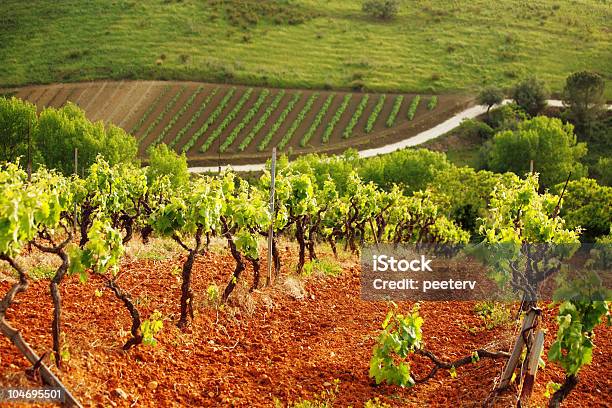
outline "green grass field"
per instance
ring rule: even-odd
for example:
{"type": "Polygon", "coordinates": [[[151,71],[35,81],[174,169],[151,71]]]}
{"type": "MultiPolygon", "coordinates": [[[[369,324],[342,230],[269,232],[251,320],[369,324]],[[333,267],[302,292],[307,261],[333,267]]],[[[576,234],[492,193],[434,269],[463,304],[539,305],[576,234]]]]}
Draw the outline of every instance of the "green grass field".
{"type": "MultiPolygon", "coordinates": [[[[33,83],[68,82],[108,78],[185,79],[306,88],[346,88],[363,86],[376,91],[429,92],[472,92],[487,83],[507,86],[530,74],[536,74],[547,81],[552,91],[559,91],[566,76],[573,71],[587,69],[598,71],[610,80],[612,71],[612,33],[607,22],[612,21],[612,8],[608,1],[592,0],[569,1],[487,0],[403,0],[400,15],[388,23],[367,18],[361,10],[361,1],[343,0],[258,1],[254,0],[115,0],[81,0],[33,1],[4,0],[0,5],[0,84],[6,86],[33,83]]],[[[612,87],[608,87],[607,95],[612,98],[612,87]]]]}

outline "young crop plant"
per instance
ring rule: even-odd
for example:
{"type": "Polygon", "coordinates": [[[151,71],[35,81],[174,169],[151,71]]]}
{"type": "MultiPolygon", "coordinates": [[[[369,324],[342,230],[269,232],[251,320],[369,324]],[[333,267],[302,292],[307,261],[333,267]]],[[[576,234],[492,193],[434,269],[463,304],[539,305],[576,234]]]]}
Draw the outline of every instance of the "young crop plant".
{"type": "Polygon", "coordinates": [[[313,93],[307,101],[305,105],[296,118],[286,133],[282,140],[278,143],[277,148],[280,150],[284,149],[287,144],[291,139],[298,128],[312,108],[313,105],[319,96],[319,93],[313,93]]]}
{"type": "Polygon", "coordinates": [[[182,86],[175,96],[168,102],[162,111],[157,117],[149,126],[141,137],[140,136],[139,142],[141,142],[150,134],[152,130],[156,128],[161,121],[162,121],[169,111],[171,111],[176,104],[179,99],[186,90],[186,86],[182,86]]]}
{"type": "Polygon", "coordinates": [[[158,106],[162,99],[170,89],[172,87],[167,84],[150,105],[136,125],[131,129],[130,134],[136,134],[144,124],[147,120],[151,114],[158,106]]]}
{"type": "Polygon", "coordinates": [[[323,143],[327,143],[329,140],[333,132],[336,125],[339,121],[349,104],[353,94],[346,94],[341,104],[328,124],[323,135],[322,139],[323,143]]]}
{"type": "Polygon", "coordinates": [[[198,94],[204,89],[200,86],[189,98],[179,111],[169,120],[164,128],[156,138],[149,145],[155,146],[162,142],[164,138],[171,129],[182,116],[189,108],[193,103],[198,94]]]}
{"type": "Polygon", "coordinates": [[[408,109],[407,116],[408,120],[413,120],[414,117],[420,101],[420,96],[416,95],[412,100],[410,104],[408,109]]]}
{"type": "Polygon", "coordinates": [[[330,107],[333,100],[336,95],[335,93],[329,95],[323,105],[320,109],[310,127],[302,138],[300,142],[300,146],[305,147],[311,139],[321,123],[323,119],[330,107]]]}
{"type": "Polygon", "coordinates": [[[302,96],[302,92],[296,92],[276,121],[263,139],[258,146],[258,151],[263,151],[268,145],[278,130],[282,125],[285,121],[287,117],[293,109],[302,96]]]}
{"type": "Polygon", "coordinates": [[[366,107],[369,100],[369,95],[365,94],[362,98],[350,121],[345,129],[343,133],[343,138],[348,138],[352,136],[354,127],[356,126],[364,111],[366,107]]]}
{"type": "Polygon", "coordinates": [[[382,110],[386,99],[386,94],[385,96],[384,94],[380,96],[378,101],[369,117],[365,127],[365,132],[367,133],[371,133],[382,110]]]}
{"type": "Polygon", "coordinates": [[[435,96],[432,96],[427,105],[428,110],[432,110],[435,109],[438,103],[438,97],[434,95],[435,96]]]}
{"type": "Polygon", "coordinates": [[[253,88],[249,88],[241,97],[238,102],[232,110],[228,114],[221,123],[209,137],[201,147],[200,151],[204,153],[209,149],[213,142],[219,138],[223,132],[236,117],[241,110],[244,105],[248,100],[251,96],[253,92],[253,88]]]}
{"type": "Polygon", "coordinates": [[[402,102],[403,104],[404,97],[403,95],[399,95],[395,98],[394,103],[392,109],[388,118],[386,122],[386,127],[390,128],[390,127],[394,126],[397,116],[401,108],[402,102]]]}
{"type": "Polygon", "coordinates": [[[236,139],[239,134],[253,119],[257,113],[267,97],[271,92],[267,89],[263,89],[260,93],[258,98],[255,102],[242,120],[232,131],[228,136],[224,142],[220,147],[220,152],[223,153],[231,146],[236,139]]]}
{"type": "Polygon", "coordinates": [[[269,118],[279,105],[285,94],[285,90],[280,90],[254,127],[240,144],[238,150],[242,152],[248,147],[257,134],[266,123],[269,118]]]}
{"type": "Polygon", "coordinates": [[[216,108],[211,114],[207,120],[198,131],[194,133],[186,144],[182,147],[182,152],[185,153],[194,146],[198,139],[202,136],[221,114],[233,96],[236,91],[236,87],[232,87],[226,94],[222,100],[216,108]]]}
{"type": "Polygon", "coordinates": [[[162,142],[165,137],[178,121],[187,111],[193,104],[197,96],[202,92],[204,88],[200,85],[181,108],[174,116],[170,119],[165,127],[151,144],[155,146],[162,142]]]}
{"type": "Polygon", "coordinates": [[[168,145],[171,148],[175,146],[181,139],[193,126],[200,117],[212,99],[218,92],[219,88],[218,87],[213,89],[203,102],[187,124],[180,130],[174,138],[168,145]]]}

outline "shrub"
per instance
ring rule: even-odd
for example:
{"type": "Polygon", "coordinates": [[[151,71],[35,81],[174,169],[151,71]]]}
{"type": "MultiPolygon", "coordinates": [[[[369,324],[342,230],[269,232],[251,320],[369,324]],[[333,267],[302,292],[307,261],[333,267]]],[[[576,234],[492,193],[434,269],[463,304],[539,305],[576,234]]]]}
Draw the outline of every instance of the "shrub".
{"type": "Polygon", "coordinates": [[[366,13],[376,18],[387,20],[392,18],[396,16],[399,10],[399,6],[400,4],[399,0],[365,0],[362,5],[362,10],[366,13]]]}
{"type": "Polygon", "coordinates": [[[0,96],[0,162],[5,161],[14,161],[20,156],[27,157],[28,151],[28,134],[35,130],[38,120],[36,114],[36,106],[26,101],[13,97],[9,99],[0,96]]]}
{"type": "Polygon", "coordinates": [[[534,77],[530,77],[515,86],[512,92],[512,98],[519,107],[532,116],[539,114],[545,108],[547,104],[546,100],[548,96],[548,93],[543,82],[534,77]]]}
{"type": "Polygon", "coordinates": [[[488,158],[488,165],[491,170],[499,172],[511,171],[518,175],[522,175],[528,172],[530,167],[530,160],[534,160],[534,170],[540,174],[541,184],[547,188],[565,180],[571,171],[573,179],[578,179],[586,174],[585,168],[579,161],[587,152],[585,143],[577,143],[573,125],[564,123],[559,119],[539,116],[519,124],[518,129],[514,131],[510,130],[499,132],[492,138],[488,158]]]}
{"type": "MultiPolygon", "coordinates": [[[[561,210],[561,216],[566,222],[568,228],[573,229],[581,226],[584,230],[582,235],[583,239],[592,241],[594,238],[608,234],[612,221],[612,187],[600,186],[595,180],[586,178],[581,178],[583,179],[570,181],[564,194],[563,206],[561,210]]],[[[560,183],[552,189],[553,193],[559,195],[563,190],[565,183],[560,183]]]]}
{"type": "Polygon", "coordinates": [[[122,129],[113,125],[106,126],[101,122],[93,123],[85,117],[85,113],[72,102],[59,109],[47,108],[41,112],[37,126],[32,134],[32,139],[41,155],[43,164],[49,168],[55,168],[67,175],[72,174],[74,170],[73,158],[75,148],[78,148],[78,163],[80,168],[88,168],[93,164],[98,154],[102,154],[111,165],[136,161],[137,147],[137,141],[122,129]]]}
{"type": "Polygon", "coordinates": [[[164,176],[168,176],[173,187],[178,188],[184,186],[188,183],[189,177],[187,160],[184,153],[180,155],[168,148],[168,145],[162,143],[156,146],[151,146],[147,152],[149,156],[149,165],[146,171],[147,179],[150,186],[155,179],[164,176]]]}
{"type": "Polygon", "coordinates": [[[605,103],[605,82],[602,76],[596,73],[587,71],[582,71],[571,74],[566,80],[566,84],[564,88],[564,103],[569,107],[571,118],[580,126],[587,126],[594,120],[604,111],[605,103]]]}
{"type": "Polygon", "coordinates": [[[489,114],[490,109],[495,105],[500,104],[504,98],[504,94],[502,90],[496,87],[487,87],[480,92],[478,96],[478,102],[482,105],[487,106],[487,114],[489,114]]]}
{"type": "Polygon", "coordinates": [[[492,110],[491,110],[487,116],[486,121],[494,130],[506,130],[510,129],[515,130],[518,126],[518,124],[528,119],[526,114],[518,105],[511,103],[492,110]]]}

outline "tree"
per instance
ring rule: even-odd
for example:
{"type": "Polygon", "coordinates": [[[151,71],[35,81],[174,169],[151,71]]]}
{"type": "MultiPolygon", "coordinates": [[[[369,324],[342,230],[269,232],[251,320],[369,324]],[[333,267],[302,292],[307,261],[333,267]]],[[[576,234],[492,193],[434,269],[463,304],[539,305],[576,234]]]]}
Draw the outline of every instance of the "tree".
{"type": "Polygon", "coordinates": [[[180,155],[168,148],[167,144],[160,144],[152,147],[148,150],[149,160],[149,166],[147,169],[147,177],[149,184],[161,176],[167,175],[173,187],[178,188],[186,185],[189,180],[189,176],[187,160],[184,153],[180,155]]]}
{"type": "Polygon", "coordinates": [[[519,124],[517,131],[508,130],[497,133],[490,142],[487,163],[490,170],[498,172],[511,171],[518,175],[522,175],[529,171],[531,159],[534,163],[534,170],[540,174],[540,179],[543,186],[550,187],[565,180],[570,172],[575,180],[587,174],[585,168],[579,161],[587,152],[586,144],[577,142],[573,125],[568,123],[564,124],[560,119],[539,116],[519,124]]]}
{"type": "Polygon", "coordinates": [[[14,97],[8,99],[0,96],[0,162],[5,161],[14,161],[20,156],[27,158],[30,132],[34,131],[37,124],[36,107],[32,104],[14,97]]]}
{"type": "Polygon", "coordinates": [[[98,154],[102,154],[112,166],[118,163],[134,161],[137,151],[137,145],[136,140],[121,129],[112,125],[106,128],[102,122],[93,123],[86,118],[84,112],[76,105],[70,103],[59,109],[47,108],[40,114],[38,125],[33,134],[33,139],[42,155],[42,162],[49,168],[55,168],[67,175],[74,172],[73,156],[75,148],[78,148],[80,167],[88,167],[94,163],[98,154]]]}
{"type": "Polygon", "coordinates": [[[583,229],[582,236],[589,242],[593,242],[593,238],[608,234],[612,221],[612,187],[599,186],[595,180],[586,178],[581,178],[583,179],[571,181],[565,187],[565,183],[561,183],[552,189],[554,193],[559,194],[565,189],[564,200],[564,205],[560,214],[567,223],[568,227],[574,229],[579,227],[583,229]]]}
{"type": "Polygon", "coordinates": [[[516,103],[520,107],[531,116],[534,116],[538,114],[545,108],[547,104],[546,100],[548,96],[548,92],[543,81],[539,81],[536,77],[531,77],[517,84],[512,91],[512,98],[516,103]]]}
{"type": "Polygon", "coordinates": [[[490,110],[493,106],[502,102],[504,98],[504,94],[502,90],[496,87],[488,87],[483,89],[478,96],[478,102],[482,105],[487,105],[487,117],[490,110]]]}
{"type": "Polygon", "coordinates": [[[399,0],[365,0],[362,6],[362,10],[366,13],[376,18],[387,20],[392,18],[396,16],[399,10],[399,0]]]}
{"type": "Polygon", "coordinates": [[[600,184],[612,187],[612,157],[600,157],[595,167],[598,174],[597,178],[600,184]]]}
{"type": "Polygon", "coordinates": [[[605,91],[605,82],[602,76],[596,73],[587,71],[582,71],[571,74],[566,80],[563,98],[564,104],[569,108],[571,116],[579,127],[587,126],[600,115],[604,108],[605,102],[604,89],[605,91]]]}

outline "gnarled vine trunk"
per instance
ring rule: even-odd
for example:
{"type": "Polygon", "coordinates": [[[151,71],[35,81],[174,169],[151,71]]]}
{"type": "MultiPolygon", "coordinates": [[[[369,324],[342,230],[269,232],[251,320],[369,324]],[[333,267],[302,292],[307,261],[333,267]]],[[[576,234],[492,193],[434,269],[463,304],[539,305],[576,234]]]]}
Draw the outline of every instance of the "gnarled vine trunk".
{"type": "Polygon", "coordinates": [[[114,280],[110,279],[107,282],[107,286],[124,305],[129,312],[132,320],[131,333],[132,337],[127,341],[123,347],[123,350],[128,350],[132,347],[142,343],[143,337],[141,330],[141,319],[140,314],[136,307],[132,302],[130,294],[120,288],[114,280]]]}

